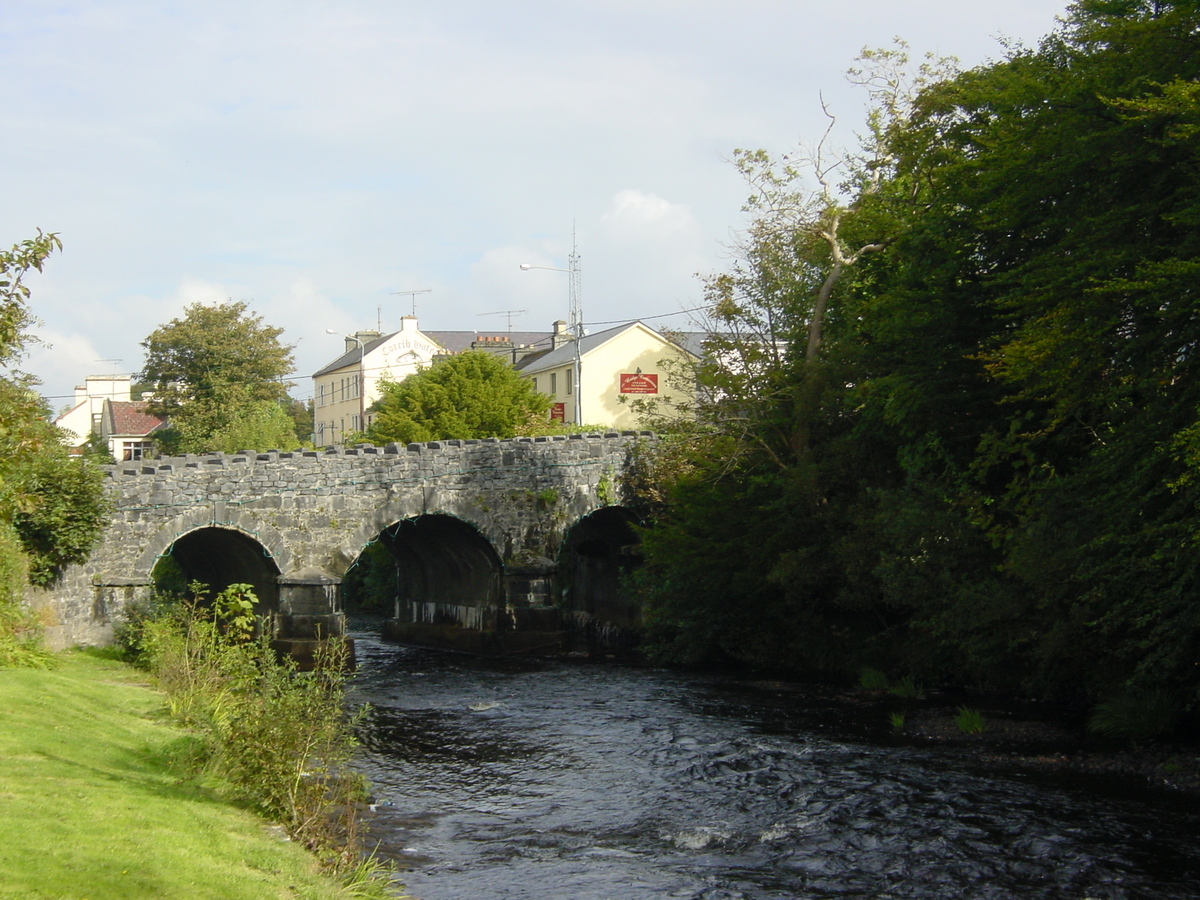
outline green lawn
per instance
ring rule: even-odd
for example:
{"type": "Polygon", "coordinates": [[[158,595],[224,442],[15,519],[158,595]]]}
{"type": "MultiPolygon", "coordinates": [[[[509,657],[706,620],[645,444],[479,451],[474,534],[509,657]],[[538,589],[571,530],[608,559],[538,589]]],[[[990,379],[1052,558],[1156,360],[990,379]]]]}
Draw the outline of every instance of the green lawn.
{"type": "Polygon", "coordinates": [[[316,873],[312,857],[249,812],[233,807],[187,775],[179,761],[187,756],[192,739],[162,718],[163,697],[139,681],[143,674],[122,664],[80,654],[67,654],[54,671],[0,669],[0,898],[30,900],[127,900],[132,897],[195,900],[264,900],[268,898],[344,898],[344,891],[316,873]]]}

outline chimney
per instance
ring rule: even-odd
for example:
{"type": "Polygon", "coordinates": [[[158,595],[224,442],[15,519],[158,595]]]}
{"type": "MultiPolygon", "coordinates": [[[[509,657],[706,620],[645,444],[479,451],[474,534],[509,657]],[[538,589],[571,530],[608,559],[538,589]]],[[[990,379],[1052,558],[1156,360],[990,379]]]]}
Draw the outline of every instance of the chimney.
{"type": "Polygon", "coordinates": [[[571,340],[571,336],[567,329],[567,323],[563,320],[556,320],[553,324],[553,333],[551,339],[551,350],[556,349],[571,340]]]}

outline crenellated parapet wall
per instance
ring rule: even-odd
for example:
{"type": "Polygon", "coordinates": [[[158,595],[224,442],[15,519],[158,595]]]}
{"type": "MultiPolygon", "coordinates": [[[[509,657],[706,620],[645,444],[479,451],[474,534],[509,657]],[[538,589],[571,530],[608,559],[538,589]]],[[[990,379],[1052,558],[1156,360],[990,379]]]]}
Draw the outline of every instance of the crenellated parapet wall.
{"type": "Polygon", "coordinates": [[[307,451],[189,455],[110,466],[107,488],[114,507],[109,526],[86,563],[69,569],[60,582],[34,599],[51,610],[58,624],[51,630],[58,643],[102,643],[123,606],[147,591],[156,562],[180,540],[200,529],[226,530],[234,541],[220,551],[232,556],[262,554],[272,575],[273,606],[281,613],[292,614],[288,598],[306,596],[306,585],[337,584],[364,547],[391,524],[432,514],[449,516],[468,524],[490,544],[503,567],[519,572],[557,558],[569,527],[594,511],[617,502],[618,482],[633,444],[656,439],[646,431],[531,438],[464,440],[307,451]]]}

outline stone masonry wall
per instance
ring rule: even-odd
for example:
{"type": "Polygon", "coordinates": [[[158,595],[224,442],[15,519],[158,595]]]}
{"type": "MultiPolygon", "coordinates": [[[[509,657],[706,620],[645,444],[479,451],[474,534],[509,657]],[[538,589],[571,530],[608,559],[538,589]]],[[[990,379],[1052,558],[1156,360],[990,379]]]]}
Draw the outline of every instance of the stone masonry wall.
{"type": "Polygon", "coordinates": [[[473,525],[492,545],[505,566],[519,567],[531,559],[555,559],[567,529],[610,499],[632,443],[654,438],[646,431],[537,438],[462,440],[336,450],[196,455],[111,466],[108,488],[115,507],[108,529],[86,563],[69,569],[57,585],[29,596],[50,623],[48,637],[53,644],[105,643],[124,604],[146,592],[156,560],[180,537],[201,527],[231,528],[256,539],[283,579],[339,579],[369,541],[389,524],[428,513],[448,513],[473,525]]]}

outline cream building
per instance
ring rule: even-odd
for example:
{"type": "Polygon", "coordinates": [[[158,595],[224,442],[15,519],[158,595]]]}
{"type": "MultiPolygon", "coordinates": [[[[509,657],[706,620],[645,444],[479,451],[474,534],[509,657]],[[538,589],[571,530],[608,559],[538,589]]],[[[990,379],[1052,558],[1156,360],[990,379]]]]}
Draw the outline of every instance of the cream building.
{"type": "Polygon", "coordinates": [[[636,321],[583,337],[576,348],[575,341],[568,341],[549,351],[529,356],[517,363],[518,370],[533,381],[535,388],[552,399],[551,417],[568,423],[594,424],[616,429],[632,429],[638,425],[638,416],[628,401],[638,398],[672,401],[677,395],[662,364],[663,360],[674,358],[684,361],[694,359],[693,354],[640,321],[636,321]]]}
{"type": "Polygon", "coordinates": [[[131,401],[132,378],[127,375],[91,375],[86,377],[84,384],[75,386],[73,405],[55,419],[54,424],[64,430],[68,446],[81,447],[92,434],[100,434],[105,400],[120,402],[131,401]]]}
{"type": "Polygon", "coordinates": [[[106,442],[110,454],[117,461],[138,460],[154,454],[152,434],[166,425],[165,420],[148,414],[146,400],[136,401],[131,400],[132,378],[127,375],[95,375],[86,377],[85,384],[75,388],[74,404],[53,422],[64,431],[67,444],[78,451],[92,435],[98,435],[106,442]]]}

